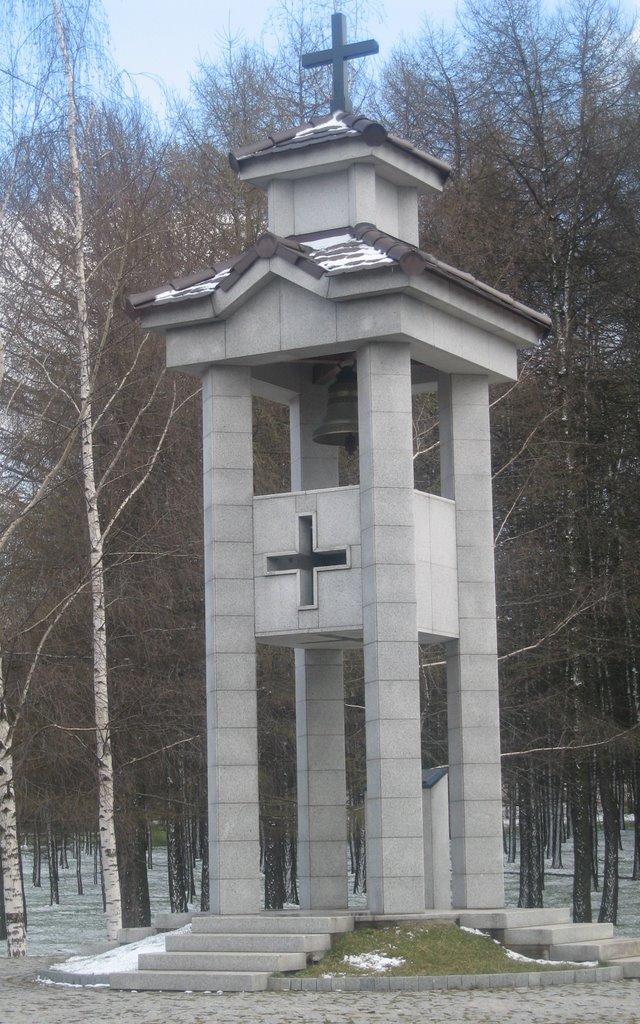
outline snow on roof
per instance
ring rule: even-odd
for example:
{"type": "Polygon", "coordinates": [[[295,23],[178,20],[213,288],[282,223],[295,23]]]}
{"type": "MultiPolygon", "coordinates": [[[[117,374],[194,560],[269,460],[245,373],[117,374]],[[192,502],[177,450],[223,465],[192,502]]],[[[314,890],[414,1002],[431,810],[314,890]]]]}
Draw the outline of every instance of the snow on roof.
{"type": "Polygon", "coordinates": [[[228,277],[231,269],[228,268],[215,274],[211,278],[200,283],[183,288],[177,288],[172,285],[168,285],[164,290],[155,295],[153,302],[154,305],[160,305],[177,300],[184,301],[204,296],[213,293],[218,287],[221,281],[228,277]]]}
{"type": "Polygon", "coordinates": [[[200,298],[212,294],[220,288],[224,290],[235,282],[240,275],[260,257],[281,255],[302,265],[304,269],[315,272],[313,276],[393,265],[396,260],[356,235],[353,229],[347,228],[330,235],[302,236],[298,238],[279,238],[269,233],[261,236],[253,246],[230,264],[220,269],[214,267],[182,279],[176,279],[157,290],[130,296],[130,304],[134,310],[200,298]]]}
{"type": "Polygon", "coordinates": [[[355,129],[346,125],[342,119],[342,115],[338,112],[334,112],[329,119],[316,123],[309,123],[298,130],[293,137],[296,140],[300,140],[307,139],[314,135],[319,135],[325,133],[334,134],[338,133],[356,135],[359,133],[355,129]]]}
{"type": "Polygon", "coordinates": [[[308,243],[311,251],[311,256],[326,273],[334,273],[360,269],[369,269],[383,265],[393,265],[395,261],[391,257],[361,240],[345,234],[315,240],[308,243]]]}
{"type": "Polygon", "coordinates": [[[398,239],[384,233],[371,224],[364,223],[352,227],[283,238],[266,231],[251,247],[228,264],[215,266],[172,281],[159,288],[129,296],[129,308],[133,315],[152,307],[185,302],[211,295],[217,291],[228,291],[257,260],[279,256],[316,278],[330,275],[398,268],[412,278],[428,273],[452,282],[537,323],[546,331],[550,325],[549,318],[473,277],[398,239]]]}
{"type": "Polygon", "coordinates": [[[358,137],[368,146],[374,148],[386,145],[403,151],[421,163],[427,165],[440,176],[443,184],[451,172],[451,167],[447,162],[420,150],[407,141],[388,133],[384,125],[363,115],[337,111],[328,116],[313,119],[307,123],[284,132],[274,132],[258,142],[233,150],[229,155],[230,166],[238,174],[242,164],[255,158],[274,155],[293,149],[301,149],[309,146],[358,137]]]}
{"type": "Polygon", "coordinates": [[[252,158],[275,154],[287,150],[300,148],[346,137],[361,137],[366,144],[372,146],[379,146],[388,139],[388,134],[384,126],[365,117],[337,111],[328,116],[313,119],[309,122],[284,132],[273,132],[263,139],[251,144],[233,150],[229,155],[229,160],[233,170],[237,173],[242,162],[252,158]]]}

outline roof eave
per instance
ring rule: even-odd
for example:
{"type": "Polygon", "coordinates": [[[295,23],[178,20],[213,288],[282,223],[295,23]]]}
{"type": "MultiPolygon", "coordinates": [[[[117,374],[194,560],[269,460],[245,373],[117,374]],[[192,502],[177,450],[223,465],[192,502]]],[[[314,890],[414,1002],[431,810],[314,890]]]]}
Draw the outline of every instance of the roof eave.
{"type": "Polygon", "coordinates": [[[396,140],[388,140],[380,146],[370,147],[359,136],[345,136],[314,143],[306,149],[266,150],[244,157],[238,161],[238,177],[264,190],[277,173],[278,178],[292,179],[306,177],[319,173],[320,163],[324,174],[344,170],[355,163],[373,164],[380,176],[398,185],[416,188],[421,194],[436,191],[440,193],[449,176],[449,166],[414,149],[399,146],[396,140]]]}
{"type": "Polygon", "coordinates": [[[431,305],[443,310],[453,317],[475,324],[520,348],[535,347],[549,332],[551,323],[548,317],[505,297],[501,299],[493,290],[453,277],[449,278],[427,267],[422,273],[409,276],[398,267],[381,266],[370,270],[356,269],[341,273],[330,273],[327,297],[334,302],[341,303],[400,292],[426,305],[431,305]]]}
{"type": "Polygon", "coordinates": [[[137,317],[143,329],[163,333],[167,330],[196,323],[208,322],[216,318],[216,314],[212,294],[186,300],[177,295],[175,299],[156,304],[147,305],[135,311],[137,317]]]}

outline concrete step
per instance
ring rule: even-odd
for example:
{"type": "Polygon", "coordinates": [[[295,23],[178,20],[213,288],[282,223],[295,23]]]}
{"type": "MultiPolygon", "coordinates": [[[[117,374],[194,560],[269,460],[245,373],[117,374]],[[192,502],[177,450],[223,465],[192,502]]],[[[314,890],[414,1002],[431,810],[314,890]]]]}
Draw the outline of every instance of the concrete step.
{"type": "Polygon", "coordinates": [[[307,962],[306,953],[270,952],[160,952],[156,953],[140,953],[138,957],[138,972],[153,971],[182,972],[204,971],[209,972],[284,972],[305,969],[307,962]]]}
{"type": "Polygon", "coordinates": [[[568,906],[559,908],[512,908],[489,910],[461,910],[457,912],[459,924],[466,927],[471,927],[489,931],[501,931],[510,928],[564,924],[571,924],[571,910],[568,906]]]}
{"type": "Polygon", "coordinates": [[[119,945],[125,945],[137,942],[148,937],[155,935],[157,930],[155,927],[133,927],[127,928],[119,929],[117,935],[117,941],[119,945]]]}
{"type": "Polygon", "coordinates": [[[165,939],[165,948],[167,952],[266,952],[317,953],[327,951],[331,946],[330,935],[325,933],[274,934],[264,933],[237,933],[233,934],[221,933],[168,934],[165,939]]]}
{"type": "Polygon", "coordinates": [[[253,992],[266,990],[270,974],[265,972],[222,972],[200,971],[138,971],[113,973],[109,977],[109,984],[111,989],[134,991],[160,991],[253,992]]]}
{"type": "Polygon", "coordinates": [[[335,934],[353,930],[354,924],[353,915],[347,913],[331,915],[310,915],[293,912],[266,912],[255,915],[194,915],[192,922],[192,934],[211,933],[266,933],[277,934],[314,933],[335,934]]]}
{"type": "Polygon", "coordinates": [[[153,921],[153,926],[155,930],[159,932],[176,930],[190,924],[193,916],[192,912],[178,913],[172,913],[168,912],[160,912],[155,915],[153,921]]]}
{"type": "MultiPolygon", "coordinates": [[[[320,955],[330,948],[332,934],[350,931],[354,926],[353,915],[347,912],[326,913],[264,912],[253,915],[223,915],[201,914],[188,915],[192,926],[191,934],[165,936],[165,951],[140,953],[136,972],[113,972],[112,987],[133,990],[259,991],[267,987],[266,979],[274,972],[286,972],[304,969],[311,954],[320,955]]],[[[158,915],[155,924],[160,931],[170,924],[186,924],[175,915],[158,915]]]]}
{"type": "Polygon", "coordinates": [[[628,937],[605,938],[599,941],[590,940],[574,943],[560,943],[550,946],[550,959],[561,959],[579,962],[590,961],[608,962],[621,959],[640,958],[640,940],[628,937]]]}
{"type": "Polygon", "coordinates": [[[627,958],[620,958],[613,961],[613,965],[623,967],[625,978],[633,978],[640,979],[640,957],[629,957],[627,958]]]}
{"type": "Polygon", "coordinates": [[[557,924],[528,927],[515,927],[505,928],[502,939],[507,946],[531,946],[550,947],[562,944],[571,944],[584,941],[593,941],[612,938],[614,933],[613,925],[608,923],[577,923],[575,924],[557,924]]]}

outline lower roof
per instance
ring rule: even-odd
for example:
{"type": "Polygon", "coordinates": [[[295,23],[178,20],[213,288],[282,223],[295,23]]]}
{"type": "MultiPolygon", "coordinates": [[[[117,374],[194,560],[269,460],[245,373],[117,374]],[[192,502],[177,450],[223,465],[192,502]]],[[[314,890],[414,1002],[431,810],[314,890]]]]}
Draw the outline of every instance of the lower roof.
{"type": "Polygon", "coordinates": [[[217,291],[229,292],[244,273],[259,260],[280,257],[316,278],[399,268],[410,278],[431,275],[448,280],[469,291],[538,325],[544,334],[551,326],[550,318],[454,267],[411,245],[380,230],[369,222],[332,230],[284,237],[265,231],[252,246],[230,261],[211,266],[183,277],[176,278],[156,288],[130,295],[128,299],[129,312],[134,316],[211,295],[217,291]]]}

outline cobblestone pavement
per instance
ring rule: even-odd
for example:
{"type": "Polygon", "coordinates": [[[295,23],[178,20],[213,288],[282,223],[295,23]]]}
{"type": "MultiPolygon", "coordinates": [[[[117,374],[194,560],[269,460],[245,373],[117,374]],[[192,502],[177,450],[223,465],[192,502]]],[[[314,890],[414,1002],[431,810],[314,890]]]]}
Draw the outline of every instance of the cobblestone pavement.
{"type": "Polygon", "coordinates": [[[23,961],[0,960],[0,1024],[140,1024],[167,1024],[168,1020],[184,1024],[355,1024],[459,1024],[623,1024],[640,1024],[640,980],[553,987],[542,990],[466,991],[407,993],[301,993],[214,994],[200,993],[130,993],[88,988],[82,989],[39,984],[34,980],[39,969],[49,966],[51,959],[33,957],[23,961]]]}

